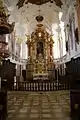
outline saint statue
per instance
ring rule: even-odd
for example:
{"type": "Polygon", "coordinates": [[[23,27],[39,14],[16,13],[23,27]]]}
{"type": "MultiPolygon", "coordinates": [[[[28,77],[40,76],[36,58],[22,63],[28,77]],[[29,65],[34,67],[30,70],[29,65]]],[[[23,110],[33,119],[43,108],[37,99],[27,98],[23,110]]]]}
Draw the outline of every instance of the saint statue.
{"type": "Polygon", "coordinates": [[[38,42],[37,45],[37,55],[38,57],[40,53],[41,54],[43,55],[43,42],[38,42]]]}

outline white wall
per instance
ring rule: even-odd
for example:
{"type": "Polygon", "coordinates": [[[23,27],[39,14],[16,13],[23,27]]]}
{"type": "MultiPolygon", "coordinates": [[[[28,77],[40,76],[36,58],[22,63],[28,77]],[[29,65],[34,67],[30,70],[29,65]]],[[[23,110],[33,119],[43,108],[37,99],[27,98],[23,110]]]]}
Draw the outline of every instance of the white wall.
{"type": "Polygon", "coordinates": [[[27,59],[28,57],[28,50],[27,45],[24,41],[22,44],[22,59],[27,59]]]}
{"type": "Polygon", "coordinates": [[[78,45],[76,41],[75,43],[75,33],[74,32],[77,27],[78,27],[77,14],[76,9],[74,3],[75,5],[74,0],[69,6],[66,10],[65,8],[64,14],[63,12],[62,21],[64,22],[65,26],[66,29],[66,25],[69,24],[69,20],[70,16],[72,17],[73,12],[74,14],[74,19],[75,17],[74,21],[75,25],[73,25],[72,23],[72,41],[70,36],[69,37],[67,40],[69,41],[69,50],[66,55],[66,61],[69,61],[72,57],[76,58],[74,57],[79,57],[80,55],[80,41],[78,45]],[[71,44],[72,46],[72,42],[73,40],[73,50],[72,48],[71,44]],[[75,26],[75,29],[74,27],[75,26]]]}

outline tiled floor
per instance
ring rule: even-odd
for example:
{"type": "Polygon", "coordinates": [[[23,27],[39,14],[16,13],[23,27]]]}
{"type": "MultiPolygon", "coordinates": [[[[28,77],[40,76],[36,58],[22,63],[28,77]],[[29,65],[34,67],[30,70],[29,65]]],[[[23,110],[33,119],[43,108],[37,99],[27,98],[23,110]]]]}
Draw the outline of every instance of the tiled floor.
{"type": "Polygon", "coordinates": [[[69,99],[69,92],[67,91],[62,91],[58,92],[59,91],[55,92],[40,92],[42,93],[38,92],[9,92],[8,95],[8,116],[7,120],[70,120],[69,113],[70,115],[69,99]]]}

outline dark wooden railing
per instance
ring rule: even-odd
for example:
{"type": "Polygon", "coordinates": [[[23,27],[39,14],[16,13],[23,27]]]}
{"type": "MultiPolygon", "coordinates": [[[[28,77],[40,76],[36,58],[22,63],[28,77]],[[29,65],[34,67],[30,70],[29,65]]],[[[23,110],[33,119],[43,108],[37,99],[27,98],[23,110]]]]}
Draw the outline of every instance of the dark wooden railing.
{"type": "Polygon", "coordinates": [[[19,91],[52,91],[65,90],[69,90],[70,86],[67,84],[61,84],[58,82],[15,82],[13,87],[12,90],[19,91]]]}

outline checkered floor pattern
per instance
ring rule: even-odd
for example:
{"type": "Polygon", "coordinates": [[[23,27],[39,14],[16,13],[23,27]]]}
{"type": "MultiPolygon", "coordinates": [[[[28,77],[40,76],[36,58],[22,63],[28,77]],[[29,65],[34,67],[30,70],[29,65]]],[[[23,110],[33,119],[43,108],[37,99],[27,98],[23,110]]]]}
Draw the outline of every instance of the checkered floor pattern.
{"type": "Polygon", "coordinates": [[[67,91],[58,91],[54,92],[8,92],[8,115],[7,120],[70,120],[70,109],[69,92],[67,91]]]}

